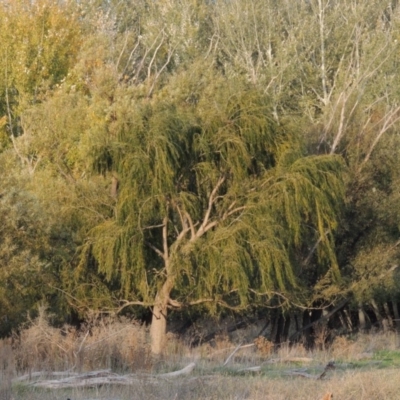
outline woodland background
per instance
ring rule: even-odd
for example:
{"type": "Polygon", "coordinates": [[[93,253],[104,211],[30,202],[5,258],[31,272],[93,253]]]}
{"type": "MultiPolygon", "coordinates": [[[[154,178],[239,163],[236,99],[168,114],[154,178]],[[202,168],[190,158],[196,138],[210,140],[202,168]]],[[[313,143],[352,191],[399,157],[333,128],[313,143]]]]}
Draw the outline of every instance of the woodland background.
{"type": "Polygon", "coordinates": [[[395,328],[399,324],[400,176],[399,152],[400,86],[399,72],[400,8],[396,1],[320,0],[253,0],[207,1],[193,0],[0,1],[0,335],[5,337],[38,311],[38,305],[47,305],[56,325],[80,323],[94,313],[118,313],[151,322],[152,352],[162,352],[167,320],[188,324],[206,315],[232,314],[248,318],[264,318],[272,323],[271,341],[286,341],[293,330],[312,340],[310,324],[324,315],[330,329],[350,331],[371,328],[395,328]]]}

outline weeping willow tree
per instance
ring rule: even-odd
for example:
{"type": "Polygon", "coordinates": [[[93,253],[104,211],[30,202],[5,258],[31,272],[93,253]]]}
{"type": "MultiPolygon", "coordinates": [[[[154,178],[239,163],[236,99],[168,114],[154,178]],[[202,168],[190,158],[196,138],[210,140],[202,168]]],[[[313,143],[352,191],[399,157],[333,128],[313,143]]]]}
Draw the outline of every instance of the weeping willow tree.
{"type": "Polygon", "coordinates": [[[315,255],[320,260],[321,274],[329,274],[333,280],[339,277],[332,240],[342,197],[341,160],[335,156],[306,156],[297,137],[274,122],[266,97],[239,79],[229,79],[201,68],[194,69],[176,75],[150,98],[141,96],[138,88],[119,95],[113,110],[113,131],[108,130],[93,149],[94,168],[104,173],[111,170],[118,180],[115,215],[93,229],[83,252],[82,263],[95,259],[101,272],[111,281],[119,280],[126,300],[121,306],[138,305],[152,308],[151,338],[153,354],[162,352],[165,336],[168,310],[204,303],[212,308],[225,307],[242,309],[257,299],[268,300],[277,295],[289,296],[305,288],[297,252],[308,240],[317,243],[315,255]]]}

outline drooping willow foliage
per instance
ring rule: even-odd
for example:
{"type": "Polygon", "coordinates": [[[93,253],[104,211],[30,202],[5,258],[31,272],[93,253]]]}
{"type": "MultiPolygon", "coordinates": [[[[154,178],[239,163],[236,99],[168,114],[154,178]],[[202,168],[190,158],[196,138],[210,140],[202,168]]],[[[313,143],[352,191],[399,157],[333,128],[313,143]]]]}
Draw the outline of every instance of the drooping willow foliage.
{"type": "MultiPolygon", "coordinates": [[[[176,99],[132,99],[129,105],[130,113],[123,132],[105,151],[99,148],[99,154],[111,158],[110,168],[118,175],[120,183],[115,217],[94,228],[89,242],[100,269],[109,279],[120,278],[125,296],[150,304],[169,275],[175,283],[171,295],[184,304],[203,300],[213,304],[212,300],[239,308],[260,297],[272,298],[276,292],[294,295],[310,282],[303,281],[296,250],[319,243],[317,254],[324,267],[321,273],[332,272],[332,279],[339,279],[340,275],[335,256],[333,237],[343,196],[342,163],[337,156],[306,156],[298,137],[274,120],[267,99],[255,89],[239,80],[228,80],[217,72],[192,77],[203,81],[193,103],[176,94],[176,99]],[[166,244],[162,242],[165,220],[167,224],[166,244]],[[203,233],[199,233],[203,224],[212,226],[203,233]],[[164,257],[167,253],[171,264],[167,269],[164,257]]],[[[95,163],[103,162],[95,155],[95,163]]],[[[173,90],[167,86],[162,90],[173,90]]]]}

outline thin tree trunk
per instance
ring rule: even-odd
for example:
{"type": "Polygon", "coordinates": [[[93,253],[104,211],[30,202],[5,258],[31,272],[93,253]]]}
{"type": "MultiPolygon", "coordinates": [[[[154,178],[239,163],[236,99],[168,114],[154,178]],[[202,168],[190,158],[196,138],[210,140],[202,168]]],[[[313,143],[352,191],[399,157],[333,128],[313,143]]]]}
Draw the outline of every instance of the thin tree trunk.
{"type": "Polygon", "coordinates": [[[282,341],[283,331],[284,329],[285,319],[282,313],[280,313],[278,318],[277,319],[277,328],[276,332],[275,341],[276,344],[280,344],[282,341]]]}
{"type": "Polygon", "coordinates": [[[303,323],[302,321],[304,336],[306,348],[311,348],[313,345],[313,339],[311,334],[312,322],[311,322],[309,310],[305,310],[303,313],[303,323]]]}
{"type": "Polygon", "coordinates": [[[341,309],[338,313],[339,320],[341,324],[343,331],[346,332],[348,331],[348,326],[347,326],[344,314],[341,309]]]}
{"type": "Polygon", "coordinates": [[[296,329],[296,332],[300,331],[300,325],[298,319],[298,315],[296,314],[295,313],[294,317],[296,329]]]}
{"type": "Polygon", "coordinates": [[[376,317],[377,321],[379,325],[379,328],[382,329],[384,328],[383,322],[383,318],[379,310],[379,308],[375,300],[373,298],[370,302],[371,305],[376,317]]]}
{"type": "Polygon", "coordinates": [[[287,342],[288,340],[290,327],[291,325],[291,316],[290,314],[286,316],[285,321],[283,332],[283,342],[287,342]]]}
{"type": "Polygon", "coordinates": [[[359,303],[358,312],[359,324],[359,328],[362,333],[365,333],[366,331],[366,320],[365,313],[364,311],[361,303],[359,303]]]}
{"type": "Polygon", "coordinates": [[[306,322],[305,317],[305,312],[303,312],[303,326],[302,328],[298,330],[290,336],[289,341],[295,340],[298,335],[303,332],[304,332],[310,327],[311,327],[318,322],[322,322],[330,319],[330,317],[337,313],[341,309],[350,301],[346,299],[340,302],[335,308],[330,311],[324,316],[318,320],[316,320],[312,322],[310,322],[310,318],[308,315],[308,319],[309,323],[306,322]]]}
{"type": "Polygon", "coordinates": [[[392,330],[394,326],[393,322],[393,318],[390,310],[388,302],[385,302],[383,305],[383,306],[386,316],[385,320],[388,326],[387,327],[385,330],[387,329],[392,330]]]}
{"type": "Polygon", "coordinates": [[[400,331],[400,316],[398,307],[396,299],[393,296],[392,301],[393,312],[394,316],[396,329],[398,331],[400,331]]]}
{"type": "Polygon", "coordinates": [[[276,310],[272,312],[271,320],[272,322],[270,334],[270,340],[275,343],[276,335],[277,337],[278,327],[278,323],[279,315],[277,315],[276,310]]]}
{"type": "Polygon", "coordinates": [[[265,324],[259,332],[257,336],[255,337],[264,336],[265,333],[271,322],[271,320],[269,319],[267,319],[265,324]]]}
{"type": "Polygon", "coordinates": [[[350,332],[354,331],[353,330],[353,324],[351,318],[350,313],[348,309],[343,309],[342,311],[345,317],[346,321],[346,323],[350,332]]]}

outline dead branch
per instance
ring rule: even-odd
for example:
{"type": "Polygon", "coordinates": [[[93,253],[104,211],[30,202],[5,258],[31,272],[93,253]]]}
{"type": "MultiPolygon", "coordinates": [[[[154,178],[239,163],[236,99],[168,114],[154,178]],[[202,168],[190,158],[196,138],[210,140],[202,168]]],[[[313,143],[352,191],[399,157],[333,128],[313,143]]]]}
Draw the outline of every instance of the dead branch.
{"type": "Polygon", "coordinates": [[[148,374],[135,374],[121,375],[111,372],[111,370],[99,370],[80,374],[68,372],[34,372],[15,379],[14,382],[18,382],[44,377],[48,378],[55,377],[65,377],[60,379],[53,379],[39,380],[31,383],[31,386],[49,389],[57,389],[83,387],[93,387],[107,384],[108,385],[114,384],[121,385],[130,385],[142,382],[146,380],[158,383],[159,379],[172,378],[188,375],[192,372],[196,365],[195,363],[191,363],[180,370],[156,375],[148,374]]]}
{"type": "Polygon", "coordinates": [[[335,365],[333,361],[330,361],[325,367],[323,372],[319,374],[309,374],[305,372],[301,371],[287,371],[286,374],[292,376],[299,376],[304,377],[309,379],[320,380],[326,377],[327,372],[331,370],[335,369],[335,365]]]}
{"type": "Polygon", "coordinates": [[[213,207],[215,203],[216,197],[219,189],[226,179],[226,176],[221,176],[218,180],[211,193],[209,197],[209,200],[208,207],[205,213],[202,224],[201,225],[196,233],[195,238],[192,238],[192,240],[196,239],[200,237],[206,232],[210,229],[217,224],[217,221],[209,222],[211,212],[213,207]]]}
{"type": "Polygon", "coordinates": [[[229,362],[233,356],[242,346],[242,344],[239,344],[234,350],[228,357],[225,361],[223,365],[224,366],[226,366],[229,362]]]}
{"type": "Polygon", "coordinates": [[[13,379],[13,382],[18,382],[27,381],[31,380],[35,378],[48,377],[73,376],[77,376],[80,374],[78,373],[66,371],[65,372],[53,371],[55,372],[44,371],[35,371],[37,372],[32,372],[13,379]]]}
{"type": "Polygon", "coordinates": [[[191,363],[188,365],[180,370],[162,374],[156,375],[156,377],[166,378],[175,377],[179,376],[186,375],[190,374],[192,372],[196,365],[195,363],[191,363]]]}
{"type": "Polygon", "coordinates": [[[289,363],[294,362],[292,363],[298,362],[309,363],[313,361],[313,359],[308,357],[286,357],[284,358],[276,358],[270,359],[265,362],[267,364],[289,363]]]}

